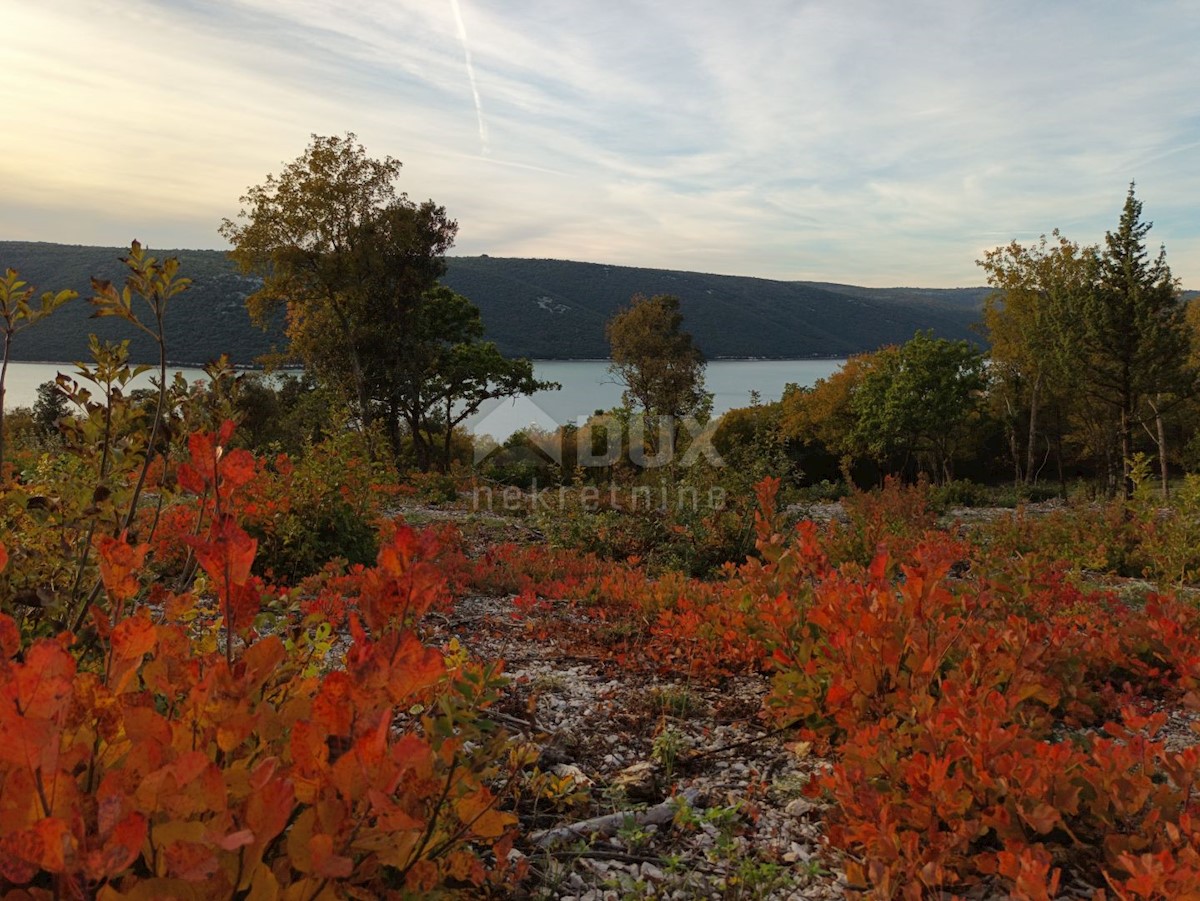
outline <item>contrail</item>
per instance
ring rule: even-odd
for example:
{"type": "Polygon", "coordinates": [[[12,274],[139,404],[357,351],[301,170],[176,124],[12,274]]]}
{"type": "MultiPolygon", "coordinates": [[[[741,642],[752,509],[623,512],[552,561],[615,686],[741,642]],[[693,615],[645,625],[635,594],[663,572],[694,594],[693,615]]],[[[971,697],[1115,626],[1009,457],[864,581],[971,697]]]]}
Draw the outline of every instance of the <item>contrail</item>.
{"type": "Polygon", "coordinates": [[[465,25],[458,0],[450,0],[457,27],[458,36],[463,47],[466,69],[477,115],[479,135],[481,143],[481,149],[484,154],[488,154],[489,150],[486,123],[484,117],[482,105],[475,77],[465,25]]]}

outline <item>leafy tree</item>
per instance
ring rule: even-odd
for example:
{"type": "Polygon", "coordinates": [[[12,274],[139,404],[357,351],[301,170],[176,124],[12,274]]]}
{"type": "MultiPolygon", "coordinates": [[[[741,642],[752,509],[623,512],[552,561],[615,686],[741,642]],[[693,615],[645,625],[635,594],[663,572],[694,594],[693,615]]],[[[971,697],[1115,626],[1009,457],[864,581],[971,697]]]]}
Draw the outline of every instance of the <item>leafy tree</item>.
{"type": "Polygon", "coordinates": [[[556,386],[535,381],[529,361],[506,360],[491,343],[484,342],[479,310],[468,300],[438,285],[458,228],[443,208],[430,201],[415,204],[393,186],[402,164],[392,158],[370,159],[351,133],[342,138],[316,136],[300,158],[243,197],[242,224],[225,220],[221,230],[234,246],[233,256],[244,270],[264,274],[263,288],[247,301],[257,320],[281,304],[287,307],[290,348],[325,385],[352,384],[360,421],[369,437],[376,421],[385,427],[398,463],[407,431],[422,469],[433,464],[433,446],[440,446],[443,466],[447,463],[453,429],[487,400],[556,386]]]}
{"type": "MultiPolygon", "coordinates": [[[[1142,206],[1131,183],[1116,231],[1108,232],[1099,259],[1094,289],[1082,295],[1076,307],[1074,321],[1078,323],[1078,346],[1073,363],[1079,366],[1087,391],[1113,411],[1122,462],[1123,490],[1127,500],[1132,494],[1133,487],[1130,475],[1134,429],[1149,419],[1141,411],[1142,403],[1169,393],[1188,395],[1196,376],[1187,367],[1190,345],[1184,306],[1176,280],[1172,277],[1163,247],[1151,260],[1144,241],[1153,224],[1142,220],[1142,206]]],[[[1161,408],[1156,405],[1154,415],[1161,415],[1161,408]]]]}
{"type": "Polygon", "coordinates": [[[711,409],[711,395],[704,390],[705,359],[689,333],[682,330],[683,317],[678,297],[670,295],[645,296],[637,293],[632,299],[631,305],[615,314],[606,327],[612,361],[609,370],[623,389],[623,401],[628,408],[639,410],[644,443],[654,458],[666,457],[672,467],[683,418],[688,417],[705,418],[711,409]],[[650,439],[651,434],[659,435],[657,441],[650,439]]]}
{"type": "Polygon", "coordinates": [[[976,263],[986,271],[989,284],[997,290],[985,300],[984,325],[989,340],[994,379],[992,396],[1002,408],[1002,417],[1008,429],[1016,481],[1030,483],[1036,479],[1036,457],[1042,409],[1073,393],[1076,372],[1063,349],[1069,333],[1077,327],[1071,312],[1091,289],[1097,251],[1070,241],[1055,230],[1050,241],[1043,235],[1038,244],[1027,247],[1017,242],[989,251],[976,263]],[[1028,417],[1025,445],[1021,453],[1018,424],[1023,415],[1028,417]]]}
{"type": "Polygon", "coordinates": [[[241,198],[244,207],[236,221],[225,219],[219,231],[233,246],[232,256],[242,270],[263,275],[263,286],[246,301],[253,317],[262,325],[273,310],[285,305],[293,352],[327,378],[347,378],[353,388],[360,418],[369,431],[375,409],[367,385],[378,377],[367,371],[369,355],[394,353],[394,346],[380,347],[380,326],[391,332],[401,330],[406,316],[445,271],[444,253],[452,246],[458,225],[430,200],[418,206],[394,187],[402,164],[394,158],[372,159],[351,132],[344,137],[313,136],[310,146],[277,177],[272,175],[241,198]]]}
{"type": "Polygon", "coordinates": [[[702,353],[694,346],[691,334],[681,330],[683,319],[678,298],[670,295],[658,295],[648,298],[640,294],[634,296],[630,306],[619,311],[608,324],[606,329],[612,361],[610,371],[624,388],[624,400],[627,405],[639,408],[650,415],[680,418],[706,412],[712,397],[704,391],[705,360],[702,353]]]}
{"type": "Polygon", "coordinates": [[[982,355],[968,342],[933,338],[930,333],[919,333],[892,353],[884,354],[853,393],[850,404],[856,423],[849,439],[881,463],[900,458],[902,471],[913,461],[941,481],[952,478],[952,461],[970,430],[987,380],[982,355]]]}
{"type": "Polygon", "coordinates": [[[39,384],[36,390],[36,400],[32,409],[32,418],[40,436],[46,438],[57,434],[57,422],[69,413],[67,398],[55,380],[51,380],[39,384]]]}
{"type": "Polygon", "coordinates": [[[897,347],[886,347],[877,351],[852,356],[837,370],[826,378],[820,379],[811,387],[786,392],[782,400],[781,429],[786,440],[804,443],[817,442],[834,455],[853,458],[865,455],[867,449],[855,442],[857,416],[852,406],[853,396],[872,372],[890,366],[890,358],[897,354],[897,347]]]}
{"type": "Polygon", "coordinates": [[[418,465],[427,470],[436,460],[442,468],[449,467],[454,430],[488,400],[557,389],[559,384],[535,380],[531,361],[505,358],[492,342],[483,341],[484,328],[478,307],[464,297],[441,285],[423,295],[411,315],[406,335],[395,346],[399,351],[390,360],[388,370],[380,370],[387,380],[372,391],[387,407],[394,453],[400,454],[402,438],[400,423],[406,424],[418,465]]]}

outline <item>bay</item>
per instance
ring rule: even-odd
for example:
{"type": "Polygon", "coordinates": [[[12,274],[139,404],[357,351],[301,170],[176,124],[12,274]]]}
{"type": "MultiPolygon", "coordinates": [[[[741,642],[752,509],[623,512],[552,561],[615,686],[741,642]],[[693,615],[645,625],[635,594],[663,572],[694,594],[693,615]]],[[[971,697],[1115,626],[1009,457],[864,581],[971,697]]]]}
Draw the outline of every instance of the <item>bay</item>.
{"type": "MultiPolygon", "coordinates": [[[[551,430],[562,424],[579,422],[598,410],[607,410],[621,404],[621,390],[608,371],[608,361],[535,361],[535,374],[538,379],[561,383],[560,391],[537,393],[529,397],[490,402],[465,424],[476,435],[490,435],[501,442],[519,429],[532,425],[551,430]]],[[[721,360],[708,362],[705,387],[714,395],[713,415],[749,405],[754,391],[764,403],[779,399],[787,382],[808,386],[838,370],[845,361],[840,359],[810,360],[721,360]]],[[[72,363],[9,363],[5,400],[6,409],[34,405],[38,384],[53,380],[58,372],[74,375],[77,370],[72,363]]],[[[171,368],[170,373],[181,372],[189,381],[204,380],[204,371],[192,368],[171,368]]],[[[154,371],[140,375],[134,385],[148,388],[154,371]]]]}
{"type": "MultiPolygon", "coordinates": [[[[579,423],[598,410],[607,410],[620,405],[622,389],[608,372],[609,361],[535,361],[536,378],[561,383],[562,390],[536,393],[528,397],[492,402],[486,405],[465,424],[477,436],[488,435],[502,442],[517,430],[531,426],[550,431],[563,424],[579,423]]],[[[731,409],[751,405],[753,391],[763,403],[779,400],[787,383],[809,386],[837,370],[846,360],[809,360],[721,360],[708,362],[705,377],[706,389],[713,394],[713,415],[719,415],[731,409]]]]}
{"type": "MultiPolygon", "coordinates": [[[[72,363],[51,363],[9,362],[5,386],[4,408],[8,410],[18,407],[32,407],[37,400],[37,389],[41,383],[55,380],[58,373],[66,374],[89,387],[93,387],[79,378],[77,367],[72,363]]],[[[201,368],[168,367],[168,378],[172,379],[178,371],[190,382],[207,380],[207,376],[201,368]]],[[[157,376],[157,366],[132,379],[132,388],[152,388],[152,378],[157,376]]]]}

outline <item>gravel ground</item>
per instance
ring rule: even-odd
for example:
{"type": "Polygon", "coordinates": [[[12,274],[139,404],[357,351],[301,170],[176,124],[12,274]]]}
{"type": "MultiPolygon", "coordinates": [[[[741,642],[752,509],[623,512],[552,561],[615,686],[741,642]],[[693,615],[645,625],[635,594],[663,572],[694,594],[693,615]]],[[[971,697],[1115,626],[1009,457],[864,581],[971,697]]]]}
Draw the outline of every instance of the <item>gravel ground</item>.
{"type": "Polygon", "coordinates": [[[599,901],[630,898],[819,899],[843,897],[844,883],[834,860],[821,851],[821,808],[802,796],[803,785],[826,763],[766,725],[759,714],[768,685],[762,677],[738,677],[710,686],[654,674],[652,666],[623,670],[607,658],[572,655],[552,638],[584,629],[566,604],[519,616],[510,598],[474,598],[464,599],[438,630],[456,638],[480,659],[504,659],[511,685],[497,712],[506,726],[535,744],[539,752],[538,769],[555,777],[554,797],[522,805],[522,852],[529,858],[531,876],[524,890],[524,898],[599,901]]]}

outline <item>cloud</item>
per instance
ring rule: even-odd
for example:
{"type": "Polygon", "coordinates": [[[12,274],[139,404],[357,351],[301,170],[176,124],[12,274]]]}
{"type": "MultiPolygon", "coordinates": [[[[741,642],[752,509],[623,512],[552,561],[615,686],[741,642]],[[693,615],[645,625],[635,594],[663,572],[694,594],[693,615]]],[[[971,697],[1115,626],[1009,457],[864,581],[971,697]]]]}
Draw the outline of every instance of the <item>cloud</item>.
{"type": "Polygon", "coordinates": [[[467,0],[445,4],[373,0],[338,9],[318,0],[128,0],[123,3],[10,1],[5,15],[13,41],[0,84],[0,103],[25,131],[0,154],[0,237],[116,244],[133,235],[217,247],[216,224],[236,212],[241,192],[301,153],[311,133],[356,132],[371,153],[402,158],[404,190],[443,203],[460,222],[459,253],[552,257],[787,278],[936,285],[980,283],[974,261],[986,247],[1060,227],[1079,241],[1096,241],[1114,225],[1131,177],[1177,274],[1199,286],[1198,233],[1200,95],[1190,74],[1200,28],[1200,12],[1185,2],[1074,9],[1025,0],[1000,7],[977,0],[957,4],[767,0],[748,7],[713,1],[688,4],[467,0]]]}

